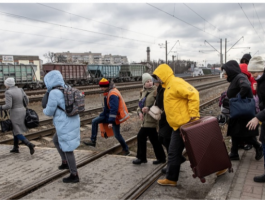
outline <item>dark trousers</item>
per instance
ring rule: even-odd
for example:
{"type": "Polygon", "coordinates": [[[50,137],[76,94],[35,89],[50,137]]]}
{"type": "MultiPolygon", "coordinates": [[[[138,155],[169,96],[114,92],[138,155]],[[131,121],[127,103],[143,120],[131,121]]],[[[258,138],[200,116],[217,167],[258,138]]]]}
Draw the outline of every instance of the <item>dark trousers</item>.
{"type": "Polygon", "coordinates": [[[166,149],[168,154],[169,151],[169,147],[171,138],[164,137],[162,136],[158,136],[158,139],[161,145],[162,144],[166,149]]]}
{"type": "Polygon", "coordinates": [[[249,137],[233,137],[232,135],[231,139],[232,137],[232,142],[231,153],[234,154],[238,154],[238,145],[243,141],[244,141],[248,144],[252,144],[256,150],[257,149],[260,148],[261,144],[258,142],[256,137],[255,136],[249,137]]]}
{"type": "Polygon", "coordinates": [[[166,160],[166,158],[162,145],[159,143],[158,138],[158,134],[156,130],[156,128],[148,128],[142,127],[138,133],[137,138],[137,148],[138,146],[137,153],[137,158],[144,161],[147,160],[146,157],[147,141],[147,137],[149,137],[149,139],[153,147],[155,155],[157,159],[162,161],[166,160]]]}
{"type": "Polygon", "coordinates": [[[181,136],[180,137],[180,133],[179,129],[177,130],[172,132],[169,148],[168,156],[168,160],[166,178],[169,180],[174,181],[178,181],[179,174],[180,170],[180,166],[182,161],[182,154],[184,147],[184,143],[181,136]]]}

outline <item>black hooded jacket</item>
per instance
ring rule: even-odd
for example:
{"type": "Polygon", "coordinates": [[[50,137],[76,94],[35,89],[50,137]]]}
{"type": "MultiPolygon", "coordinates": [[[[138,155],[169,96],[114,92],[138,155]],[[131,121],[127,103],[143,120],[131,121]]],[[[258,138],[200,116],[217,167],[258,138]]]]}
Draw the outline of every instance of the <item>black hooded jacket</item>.
{"type": "Polygon", "coordinates": [[[251,58],[252,58],[250,54],[244,54],[240,61],[240,63],[243,63],[243,60],[246,60],[248,63],[251,58]]]}
{"type": "MultiPolygon", "coordinates": [[[[231,60],[222,66],[222,70],[224,69],[226,72],[228,76],[227,81],[231,82],[228,88],[227,92],[227,96],[230,100],[230,98],[235,98],[239,92],[241,98],[247,97],[249,98],[253,98],[253,96],[251,88],[250,83],[245,75],[241,73],[241,71],[237,62],[233,60],[231,60]]],[[[257,127],[255,130],[250,131],[246,126],[249,120],[251,120],[251,115],[250,118],[234,118],[229,120],[228,125],[227,135],[229,136],[236,137],[250,137],[259,135],[257,127]]]]}
{"type": "Polygon", "coordinates": [[[229,61],[222,66],[222,70],[225,70],[228,76],[227,81],[231,83],[228,88],[227,92],[227,96],[230,100],[230,98],[235,98],[238,93],[240,93],[241,98],[247,97],[249,98],[253,98],[253,96],[250,83],[245,75],[241,73],[241,72],[240,68],[238,64],[235,60],[230,60],[232,61],[229,61]]]}

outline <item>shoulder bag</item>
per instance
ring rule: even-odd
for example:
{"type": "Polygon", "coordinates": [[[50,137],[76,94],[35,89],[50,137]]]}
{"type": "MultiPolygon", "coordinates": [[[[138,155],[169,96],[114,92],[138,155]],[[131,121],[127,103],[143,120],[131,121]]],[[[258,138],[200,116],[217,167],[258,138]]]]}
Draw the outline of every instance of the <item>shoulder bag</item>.
{"type": "Polygon", "coordinates": [[[149,109],[148,113],[153,119],[154,117],[154,119],[159,121],[161,118],[162,110],[157,106],[155,106],[155,102],[157,101],[155,101],[153,106],[149,109]]]}
{"type": "Polygon", "coordinates": [[[230,117],[231,119],[235,118],[244,117],[251,118],[255,117],[255,100],[252,98],[241,98],[240,94],[237,94],[236,98],[233,98],[229,99],[230,117]]]}
{"type": "Polygon", "coordinates": [[[7,132],[13,130],[12,122],[11,121],[9,115],[7,111],[2,109],[2,106],[0,111],[1,113],[0,123],[1,127],[1,131],[3,132],[7,132]],[[5,113],[4,118],[3,116],[3,112],[5,113]]]}
{"type": "Polygon", "coordinates": [[[26,114],[24,122],[26,127],[30,129],[31,128],[35,128],[39,126],[39,118],[37,114],[34,110],[27,108],[27,105],[26,104],[24,92],[21,90],[23,97],[23,102],[24,106],[26,109],[26,114]]]}

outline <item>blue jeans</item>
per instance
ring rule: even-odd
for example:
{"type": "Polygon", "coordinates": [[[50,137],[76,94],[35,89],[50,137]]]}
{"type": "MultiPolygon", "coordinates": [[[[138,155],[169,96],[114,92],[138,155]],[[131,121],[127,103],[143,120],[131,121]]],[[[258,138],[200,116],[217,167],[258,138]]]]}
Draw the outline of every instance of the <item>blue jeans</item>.
{"type": "MultiPolygon", "coordinates": [[[[98,128],[98,124],[101,123],[109,123],[106,120],[105,116],[99,116],[95,118],[92,121],[92,128],[91,141],[96,142],[97,138],[98,128]]],[[[118,140],[122,147],[124,151],[128,151],[128,147],[126,143],[125,142],[125,141],[120,133],[120,125],[116,125],[115,123],[112,123],[113,127],[113,131],[116,139],[118,140]]]]}
{"type": "Polygon", "coordinates": [[[24,135],[20,134],[16,135],[13,134],[14,140],[14,146],[17,146],[19,142],[20,141],[18,140],[23,141],[26,139],[24,135]]]}

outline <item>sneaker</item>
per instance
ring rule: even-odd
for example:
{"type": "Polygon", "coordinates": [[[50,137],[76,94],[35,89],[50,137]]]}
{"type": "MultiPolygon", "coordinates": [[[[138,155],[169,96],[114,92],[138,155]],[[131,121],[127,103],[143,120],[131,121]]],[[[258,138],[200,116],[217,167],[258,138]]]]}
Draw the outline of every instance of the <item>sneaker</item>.
{"type": "Polygon", "coordinates": [[[157,181],[158,184],[164,186],[176,186],[177,185],[177,181],[173,181],[166,179],[161,179],[157,181]]]}
{"type": "Polygon", "coordinates": [[[133,160],[133,162],[131,163],[139,165],[142,163],[147,163],[147,160],[141,160],[137,158],[138,159],[133,160]]]}
{"type": "Polygon", "coordinates": [[[259,176],[255,176],[254,178],[254,182],[258,182],[263,183],[265,182],[265,174],[259,176]]]}
{"type": "Polygon", "coordinates": [[[88,146],[92,146],[95,147],[96,146],[96,142],[91,141],[87,142],[83,141],[84,144],[88,146]]]}
{"type": "Polygon", "coordinates": [[[167,161],[165,160],[157,160],[152,162],[154,163],[152,164],[156,165],[161,163],[165,163],[167,161]]]}
{"type": "Polygon", "coordinates": [[[125,156],[129,156],[130,155],[130,151],[128,149],[127,151],[123,151],[123,155],[125,156]]]}
{"type": "Polygon", "coordinates": [[[216,174],[217,178],[218,177],[225,174],[228,170],[229,169],[223,169],[225,170],[218,171],[216,174]]]}
{"type": "Polygon", "coordinates": [[[257,150],[256,148],[256,153],[255,158],[257,161],[261,159],[263,156],[263,149],[261,145],[257,150]]]}
{"type": "Polygon", "coordinates": [[[63,178],[63,182],[66,183],[75,183],[79,182],[79,177],[77,173],[77,175],[73,175],[72,172],[69,177],[65,178],[63,178]]]}

